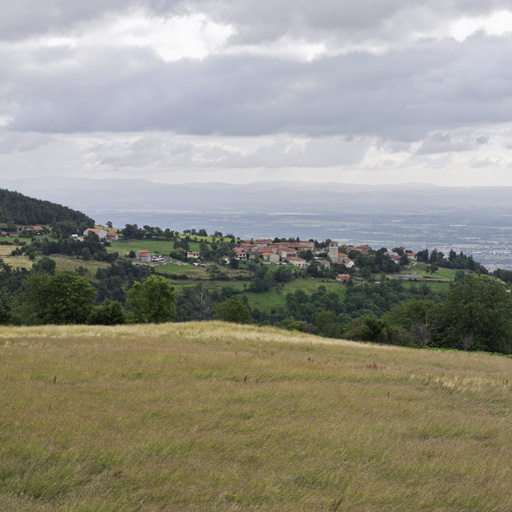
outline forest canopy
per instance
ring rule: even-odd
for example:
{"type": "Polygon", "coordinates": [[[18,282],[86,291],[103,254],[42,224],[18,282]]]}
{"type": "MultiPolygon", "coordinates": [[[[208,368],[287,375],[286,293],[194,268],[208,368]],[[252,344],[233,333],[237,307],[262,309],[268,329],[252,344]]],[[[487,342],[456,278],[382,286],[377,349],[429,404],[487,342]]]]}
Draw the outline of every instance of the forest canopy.
{"type": "Polygon", "coordinates": [[[76,225],[84,224],[88,227],[94,227],[94,220],[81,212],[62,205],[43,200],[36,199],[29,197],[17,192],[4,189],[0,189],[0,222],[7,223],[11,222],[17,224],[50,224],[61,221],[69,221],[76,225]]]}

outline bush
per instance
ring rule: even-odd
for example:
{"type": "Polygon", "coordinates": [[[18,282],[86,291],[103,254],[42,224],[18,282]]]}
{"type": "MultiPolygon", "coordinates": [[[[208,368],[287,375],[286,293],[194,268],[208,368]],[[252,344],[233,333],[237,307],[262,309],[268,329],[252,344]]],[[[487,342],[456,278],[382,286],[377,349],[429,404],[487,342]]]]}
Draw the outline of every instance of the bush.
{"type": "Polygon", "coordinates": [[[366,314],[355,319],[350,323],[344,335],[349,339],[359,341],[364,341],[382,343],[388,343],[390,339],[390,328],[386,321],[378,318],[371,314],[366,314]]]}
{"type": "Polygon", "coordinates": [[[107,299],[101,305],[94,308],[89,316],[88,323],[92,325],[109,325],[126,324],[126,315],[122,306],[118,301],[114,301],[107,299]]]}
{"type": "Polygon", "coordinates": [[[244,302],[239,296],[235,296],[218,304],[213,308],[214,314],[214,319],[222,320],[229,322],[245,324],[250,323],[250,314],[248,308],[244,302]]]}

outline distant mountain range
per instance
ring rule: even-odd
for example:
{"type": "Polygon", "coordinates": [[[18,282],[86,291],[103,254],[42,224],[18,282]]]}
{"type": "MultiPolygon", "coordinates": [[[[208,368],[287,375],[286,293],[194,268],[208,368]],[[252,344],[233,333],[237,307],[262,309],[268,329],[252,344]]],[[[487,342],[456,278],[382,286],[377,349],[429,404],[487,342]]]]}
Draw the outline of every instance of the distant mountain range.
{"type": "Polygon", "coordinates": [[[259,182],[241,185],[221,183],[162,184],[139,179],[115,179],[97,180],[80,178],[43,177],[27,179],[2,179],[2,187],[35,197],[71,206],[96,217],[113,212],[188,212],[201,213],[214,212],[316,213],[357,212],[376,213],[384,211],[417,212],[449,212],[453,210],[511,210],[512,187],[443,187],[416,183],[396,185],[359,185],[332,183],[280,182],[259,182]]]}

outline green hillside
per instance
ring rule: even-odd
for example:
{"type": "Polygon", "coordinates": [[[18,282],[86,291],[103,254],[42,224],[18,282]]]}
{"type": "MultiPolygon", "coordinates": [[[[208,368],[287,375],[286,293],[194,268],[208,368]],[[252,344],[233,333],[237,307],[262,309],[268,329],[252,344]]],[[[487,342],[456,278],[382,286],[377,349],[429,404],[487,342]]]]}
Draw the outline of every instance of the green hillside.
{"type": "Polygon", "coordinates": [[[84,224],[88,227],[94,227],[94,220],[79,211],[48,201],[31,198],[20,193],[4,189],[0,189],[0,222],[5,223],[11,222],[17,224],[50,224],[54,222],[64,221],[68,221],[77,225],[84,224]]]}
{"type": "Polygon", "coordinates": [[[437,512],[486,511],[507,512],[512,510],[512,409],[512,358],[475,353],[417,350],[328,339],[274,329],[231,324],[190,322],[185,324],[105,327],[0,327],[0,499],[2,511],[264,511],[437,512]]]}

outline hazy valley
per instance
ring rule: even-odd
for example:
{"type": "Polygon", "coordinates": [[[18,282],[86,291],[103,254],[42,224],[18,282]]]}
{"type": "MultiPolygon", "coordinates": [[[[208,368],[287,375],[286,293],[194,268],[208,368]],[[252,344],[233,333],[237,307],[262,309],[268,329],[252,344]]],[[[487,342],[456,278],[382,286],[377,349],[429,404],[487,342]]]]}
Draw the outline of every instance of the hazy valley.
{"type": "Polygon", "coordinates": [[[499,266],[512,270],[512,216],[512,187],[445,187],[417,184],[383,186],[260,182],[246,185],[216,183],[169,185],[140,180],[99,180],[47,177],[46,178],[4,180],[3,186],[33,196],[78,208],[103,224],[110,220],[115,226],[122,227],[126,224],[155,225],[180,231],[191,228],[232,233],[243,238],[256,238],[269,236],[325,239],[329,238],[343,242],[381,247],[403,245],[417,251],[428,247],[447,252],[450,248],[472,255],[491,270],[499,266]]]}

